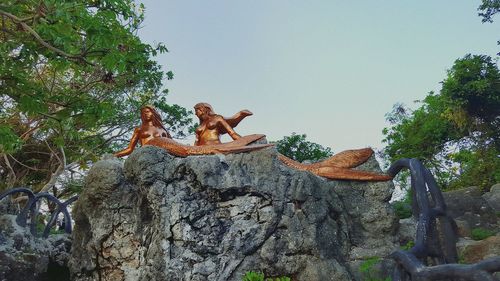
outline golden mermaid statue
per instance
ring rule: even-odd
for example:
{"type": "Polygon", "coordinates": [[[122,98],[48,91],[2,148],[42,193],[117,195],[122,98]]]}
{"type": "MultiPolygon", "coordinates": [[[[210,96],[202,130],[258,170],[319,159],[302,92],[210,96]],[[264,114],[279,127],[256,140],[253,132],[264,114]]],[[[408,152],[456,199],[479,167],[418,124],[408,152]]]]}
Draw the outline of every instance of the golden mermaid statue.
{"type": "MultiPolygon", "coordinates": [[[[343,151],[331,157],[317,163],[307,164],[300,163],[278,153],[279,160],[288,166],[300,170],[309,171],[320,176],[331,179],[374,181],[384,181],[392,179],[390,176],[376,173],[350,169],[365,163],[372,155],[374,151],[370,148],[343,151]]],[[[247,110],[240,111],[230,118],[225,118],[216,114],[210,104],[206,103],[199,103],[194,106],[196,115],[199,119],[200,123],[196,130],[196,138],[195,145],[201,147],[214,144],[221,144],[220,135],[227,133],[235,140],[242,138],[232,129],[244,118],[253,114],[247,110]]]]}
{"type": "MultiPolygon", "coordinates": [[[[272,146],[272,144],[251,144],[265,137],[265,135],[257,134],[241,136],[232,129],[237,126],[241,120],[253,114],[247,110],[240,111],[228,119],[216,114],[208,103],[198,103],[194,108],[200,123],[196,130],[196,140],[194,146],[186,145],[174,141],[162,124],[161,117],[152,106],[144,106],[141,110],[141,126],[135,129],[130,142],[127,148],[114,154],[118,157],[130,155],[139,141],[141,146],[148,145],[156,146],[164,149],[176,156],[185,157],[190,155],[223,154],[252,151],[272,146]],[[233,141],[225,143],[220,142],[220,136],[226,133],[230,135],[233,141]]],[[[320,176],[330,179],[369,181],[384,181],[393,179],[387,175],[351,169],[367,161],[373,153],[373,149],[365,148],[366,149],[350,150],[344,151],[317,163],[307,164],[300,163],[278,153],[279,160],[286,165],[299,170],[308,171],[320,176]]]]}
{"type": "MultiPolygon", "coordinates": [[[[218,143],[212,142],[202,146],[192,146],[179,143],[173,140],[168,132],[163,125],[159,114],[154,107],[148,105],[141,108],[141,120],[142,122],[140,127],[135,128],[130,142],[127,148],[121,151],[115,153],[115,157],[121,157],[131,154],[138,142],[142,146],[147,145],[151,145],[163,148],[175,156],[185,157],[191,155],[224,154],[251,151],[271,146],[270,144],[266,144],[248,145],[264,137],[264,135],[257,134],[241,137],[238,135],[232,135],[235,140],[228,143],[218,143]]],[[[237,123],[230,123],[235,126],[240,121],[234,121],[237,123]]]]}

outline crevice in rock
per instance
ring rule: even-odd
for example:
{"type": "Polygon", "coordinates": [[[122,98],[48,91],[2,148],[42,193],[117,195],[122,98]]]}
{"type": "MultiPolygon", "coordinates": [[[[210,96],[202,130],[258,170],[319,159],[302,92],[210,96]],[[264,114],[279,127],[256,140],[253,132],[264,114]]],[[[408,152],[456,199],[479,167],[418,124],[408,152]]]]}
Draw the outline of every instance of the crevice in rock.
{"type": "Polygon", "coordinates": [[[56,262],[52,260],[49,260],[47,271],[42,277],[41,275],[40,281],[70,281],[70,272],[68,267],[64,265],[61,265],[56,262]]]}
{"type": "Polygon", "coordinates": [[[226,202],[234,199],[237,197],[245,196],[248,195],[261,198],[265,200],[269,198],[261,193],[249,190],[252,187],[244,187],[238,188],[232,187],[234,188],[229,188],[223,191],[219,191],[219,202],[226,202]]]}

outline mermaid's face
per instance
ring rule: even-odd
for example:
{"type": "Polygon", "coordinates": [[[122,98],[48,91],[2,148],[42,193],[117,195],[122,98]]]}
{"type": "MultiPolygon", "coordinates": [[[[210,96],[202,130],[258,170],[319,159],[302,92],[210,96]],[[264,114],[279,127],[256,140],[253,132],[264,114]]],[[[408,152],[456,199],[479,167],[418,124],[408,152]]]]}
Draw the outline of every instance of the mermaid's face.
{"type": "Polygon", "coordinates": [[[195,109],[195,113],[198,118],[203,119],[204,115],[205,117],[206,110],[202,107],[196,107],[195,109]]]}
{"type": "Polygon", "coordinates": [[[145,121],[151,121],[153,117],[153,113],[150,108],[144,107],[146,108],[143,108],[141,112],[141,116],[144,122],[145,121]]]}

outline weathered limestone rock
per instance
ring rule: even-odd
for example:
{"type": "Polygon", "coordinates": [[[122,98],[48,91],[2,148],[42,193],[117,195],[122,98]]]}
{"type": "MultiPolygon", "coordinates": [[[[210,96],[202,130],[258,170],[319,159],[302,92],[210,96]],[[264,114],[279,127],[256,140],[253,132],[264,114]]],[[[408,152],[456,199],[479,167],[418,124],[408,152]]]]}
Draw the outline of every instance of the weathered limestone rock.
{"type": "MultiPolygon", "coordinates": [[[[261,270],[268,276],[290,276],[294,280],[360,280],[357,266],[360,261],[375,256],[386,256],[395,249],[397,219],[388,203],[394,187],[390,182],[360,182],[327,180],[306,172],[293,170],[279,163],[274,148],[247,153],[227,155],[195,156],[184,158],[173,157],[161,149],[147,146],[136,151],[123,163],[113,157],[96,163],[87,176],[84,190],[74,208],[75,225],[70,266],[73,280],[221,280],[239,280],[249,270],[261,270]]],[[[371,159],[361,169],[380,171],[375,160],[371,159]]]]}
{"type": "Polygon", "coordinates": [[[0,281],[18,280],[29,281],[36,281],[55,280],[51,277],[64,278],[56,280],[62,280],[69,278],[69,272],[67,265],[71,243],[70,237],[65,234],[52,235],[46,239],[33,237],[27,227],[21,227],[15,222],[16,216],[7,214],[0,216],[0,281]]]}
{"type": "Polygon", "coordinates": [[[496,189],[492,188],[493,192],[489,192],[486,196],[482,194],[481,189],[478,187],[473,186],[467,188],[445,192],[443,194],[447,206],[448,212],[454,219],[460,221],[463,232],[467,232],[467,229],[482,228],[493,230],[497,230],[499,226],[498,216],[494,210],[488,203],[486,198],[494,198],[496,189]]]}
{"type": "Polygon", "coordinates": [[[485,259],[498,256],[500,253],[500,234],[495,236],[491,236],[483,240],[477,241],[466,239],[460,239],[457,245],[458,252],[460,257],[462,257],[462,262],[469,264],[479,262],[485,259]]]}
{"type": "Polygon", "coordinates": [[[491,187],[490,191],[486,193],[482,196],[486,201],[491,208],[497,213],[495,214],[500,214],[500,183],[497,183],[491,187]]]}
{"type": "Polygon", "coordinates": [[[408,218],[399,220],[399,226],[398,231],[399,241],[400,245],[408,245],[406,244],[410,242],[414,242],[416,238],[417,228],[417,224],[418,222],[412,217],[408,218]]]}

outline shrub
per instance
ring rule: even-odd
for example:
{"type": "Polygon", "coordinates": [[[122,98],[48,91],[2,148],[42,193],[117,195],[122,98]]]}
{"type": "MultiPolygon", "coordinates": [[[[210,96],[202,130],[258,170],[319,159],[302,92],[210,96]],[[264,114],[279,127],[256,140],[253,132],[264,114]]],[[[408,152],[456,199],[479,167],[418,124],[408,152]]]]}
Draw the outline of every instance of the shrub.
{"type": "Polygon", "coordinates": [[[396,201],[392,203],[393,209],[394,207],[395,212],[399,219],[403,219],[408,218],[412,216],[412,210],[411,205],[404,200],[402,201],[396,201]]]}
{"type": "Polygon", "coordinates": [[[413,247],[415,246],[415,242],[413,241],[408,241],[405,245],[401,246],[401,249],[404,250],[408,251],[409,250],[413,247]]]}
{"type": "Polygon", "coordinates": [[[243,281],[264,281],[264,274],[262,273],[250,271],[246,273],[243,278],[243,281]]]}
{"type": "Polygon", "coordinates": [[[265,278],[265,276],[263,273],[250,271],[243,276],[243,281],[290,281],[292,280],[288,277],[279,277],[272,279],[274,278],[265,278]]]}
{"type": "Polygon", "coordinates": [[[381,262],[380,258],[378,257],[372,257],[362,262],[359,268],[359,269],[363,276],[363,280],[368,281],[391,281],[391,277],[387,277],[384,279],[382,279],[376,276],[382,275],[381,274],[379,270],[375,268],[376,265],[381,262]]]}
{"type": "Polygon", "coordinates": [[[473,228],[471,232],[471,236],[473,240],[482,240],[494,235],[495,235],[495,232],[493,231],[481,228],[473,228]]]}

